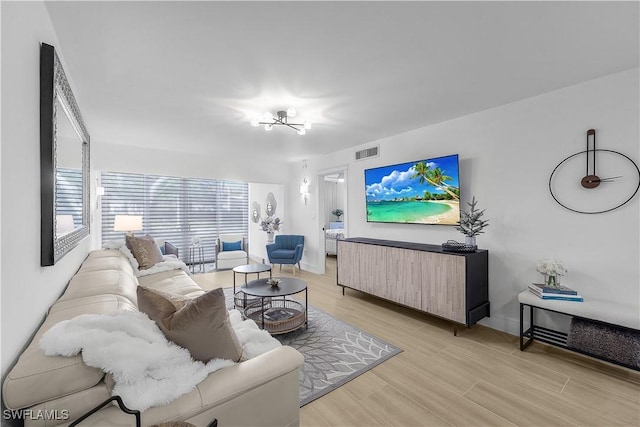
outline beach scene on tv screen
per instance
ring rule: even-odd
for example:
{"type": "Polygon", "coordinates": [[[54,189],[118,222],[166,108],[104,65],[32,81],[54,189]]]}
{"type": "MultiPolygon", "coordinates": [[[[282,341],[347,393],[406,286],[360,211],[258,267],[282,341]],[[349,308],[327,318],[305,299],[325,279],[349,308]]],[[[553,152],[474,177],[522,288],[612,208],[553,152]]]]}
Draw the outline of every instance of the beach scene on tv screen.
{"type": "Polygon", "coordinates": [[[386,222],[455,225],[460,221],[458,161],[457,154],[449,156],[412,162],[365,170],[367,221],[372,222],[386,222]]]}

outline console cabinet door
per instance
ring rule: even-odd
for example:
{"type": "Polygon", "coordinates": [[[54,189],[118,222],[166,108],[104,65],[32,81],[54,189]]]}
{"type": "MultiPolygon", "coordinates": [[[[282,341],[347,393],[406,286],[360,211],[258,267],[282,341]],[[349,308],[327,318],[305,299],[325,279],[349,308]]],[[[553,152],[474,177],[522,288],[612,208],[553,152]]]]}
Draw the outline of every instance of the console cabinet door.
{"type": "Polygon", "coordinates": [[[342,241],[337,241],[337,264],[338,284],[364,291],[359,275],[360,256],[361,250],[360,251],[361,244],[342,241]]]}
{"type": "Polygon", "coordinates": [[[422,285],[421,252],[398,248],[388,248],[387,253],[386,264],[387,284],[385,293],[382,297],[401,304],[417,309],[421,309],[422,303],[422,285]]]}
{"type": "Polygon", "coordinates": [[[386,290],[386,281],[387,277],[386,270],[386,258],[389,248],[383,246],[362,244],[358,246],[360,263],[357,267],[361,281],[361,290],[379,297],[384,297],[386,290]]]}
{"type": "Polygon", "coordinates": [[[421,252],[422,262],[422,310],[435,315],[461,323],[466,323],[465,292],[465,256],[446,255],[435,253],[421,252]]]}

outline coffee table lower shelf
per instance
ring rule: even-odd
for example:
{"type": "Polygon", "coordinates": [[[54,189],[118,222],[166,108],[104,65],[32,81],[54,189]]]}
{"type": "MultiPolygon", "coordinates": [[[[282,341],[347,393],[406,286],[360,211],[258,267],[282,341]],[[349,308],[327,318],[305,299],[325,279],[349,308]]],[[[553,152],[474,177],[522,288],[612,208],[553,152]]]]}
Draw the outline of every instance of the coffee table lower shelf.
{"type": "Polygon", "coordinates": [[[267,330],[271,335],[284,334],[298,329],[307,324],[307,313],[306,308],[303,304],[291,299],[272,299],[270,304],[250,306],[246,308],[244,312],[246,317],[253,320],[259,325],[263,325],[263,329],[267,330]]]}

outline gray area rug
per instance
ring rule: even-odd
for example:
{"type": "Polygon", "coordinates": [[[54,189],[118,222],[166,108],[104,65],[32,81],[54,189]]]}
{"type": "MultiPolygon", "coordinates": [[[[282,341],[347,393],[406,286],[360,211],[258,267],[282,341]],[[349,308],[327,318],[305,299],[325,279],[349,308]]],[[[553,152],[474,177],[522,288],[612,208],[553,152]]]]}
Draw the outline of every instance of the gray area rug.
{"type": "MultiPolygon", "coordinates": [[[[290,333],[275,336],[283,345],[287,345],[296,349],[304,355],[305,359],[300,375],[300,403],[301,407],[339,387],[402,351],[397,347],[377,337],[371,335],[353,326],[339,320],[327,313],[310,305],[308,311],[309,326],[290,333]]],[[[224,288],[228,308],[233,306],[232,289],[224,288]]]]}

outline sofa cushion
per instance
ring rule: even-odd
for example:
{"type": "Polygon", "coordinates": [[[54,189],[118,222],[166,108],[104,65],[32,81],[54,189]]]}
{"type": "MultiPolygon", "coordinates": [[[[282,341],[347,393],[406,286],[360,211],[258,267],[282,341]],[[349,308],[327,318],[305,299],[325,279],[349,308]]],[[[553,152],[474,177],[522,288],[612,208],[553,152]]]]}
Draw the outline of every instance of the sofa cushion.
{"type": "Polygon", "coordinates": [[[128,259],[118,250],[98,250],[90,253],[89,257],[80,267],[79,272],[112,270],[119,270],[125,272],[133,277],[135,277],[134,269],[128,259]]]}
{"type": "Polygon", "coordinates": [[[218,259],[231,259],[246,258],[248,254],[244,251],[222,251],[224,252],[220,252],[217,256],[218,259]]]}
{"type": "Polygon", "coordinates": [[[204,294],[203,289],[199,286],[182,270],[170,270],[147,276],[143,276],[138,278],[139,285],[166,292],[191,297],[196,297],[204,294]]]}
{"type": "Polygon", "coordinates": [[[139,269],[147,269],[164,260],[163,256],[158,245],[153,237],[148,234],[142,237],[126,236],[126,243],[135,257],[139,264],[139,269]]]}
{"type": "MultiPolygon", "coordinates": [[[[57,414],[59,418],[67,418],[62,414],[67,413],[69,421],[77,419],[110,398],[111,394],[105,383],[101,382],[94,387],[42,403],[29,408],[33,414],[44,414],[46,410],[51,414],[57,414]]],[[[31,416],[25,421],[25,426],[34,427],[48,427],[68,422],[66,419],[64,421],[52,420],[44,416],[31,416]]],[[[80,426],[86,425],[86,423],[81,423],[80,426]]]]}
{"type": "Polygon", "coordinates": [[[60,297],[58,301],[62,301],[95,295],[105,295],[107,294],[123,296],[133,303],[137,305],[136,289],[138,285],[137,279],[124,271],[120,270],[96,270],[92,271],[80,270],[71,280],[64,294],[60,297]]]}
{"type": "Polygon", "coordinates": [[[220,288],[206,293],[196,298],[186,298],[180,295],[174,295],[161,291],[139,286],[137,293],[139,309],[155,321],[168,339],[189,351],[194,359],[199,360],[205,363],[214,358],[227,359],[239,361],[242,355],[242,349],[237,337],[231,326],[223,292],[220,288]]]}
{"type": "Polygon", "coordinates": [[[99,383],[104,376],[104,372],[99,369],[90,367],[84,364],[80,355],[71,357],[55,356],[46,356],[39,347],[39,341],[43,334],[58,322],[70,319],[82,314],[93,313],[109,313],[125,310],[136,310],[135,306],[126,298],[114,295],[98,295],[57,302],[50,310],[46,319],[35,335],[28,347],[20,356],[16,364],[7,375],[3,384],[3,398],[8,408],[23,408],[54,399],[92,387],[99,383]]]}

